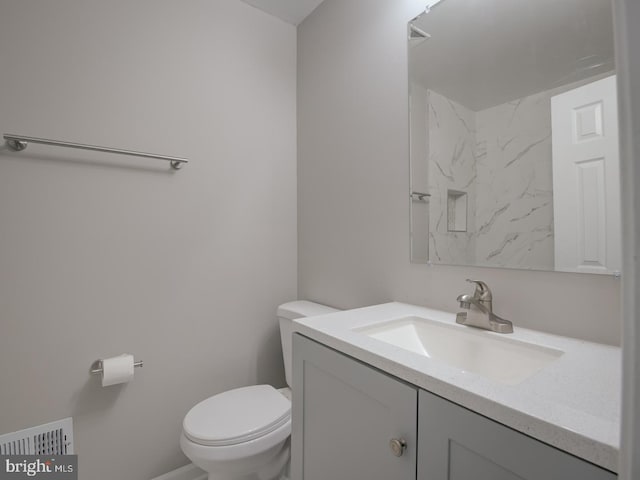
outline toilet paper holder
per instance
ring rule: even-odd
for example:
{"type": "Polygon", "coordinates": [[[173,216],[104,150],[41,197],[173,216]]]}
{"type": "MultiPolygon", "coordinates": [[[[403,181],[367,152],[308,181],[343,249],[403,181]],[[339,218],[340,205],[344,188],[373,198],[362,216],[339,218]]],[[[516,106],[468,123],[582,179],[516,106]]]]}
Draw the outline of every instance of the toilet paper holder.
{"type": "MultiPolygon", "coordinates": [[[[90,374],[93,375],[99,375],[103,374],[103,367],[102,360],[100,359],[93,362],[90,369],[90,374]]],[[[138,362],[134,362],[134,367],[143,367],[143,361],[136,361],[138,362]]]]}

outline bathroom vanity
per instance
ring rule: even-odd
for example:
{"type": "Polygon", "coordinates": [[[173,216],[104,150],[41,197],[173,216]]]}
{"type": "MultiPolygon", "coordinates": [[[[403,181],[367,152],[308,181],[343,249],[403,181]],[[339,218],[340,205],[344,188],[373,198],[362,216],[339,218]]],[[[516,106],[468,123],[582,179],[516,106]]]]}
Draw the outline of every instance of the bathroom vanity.
{"type": "Polygon", "coordinates": [[[507,336],[455,324],[454,314],[398,303],[392,303],[299,320],[294,326],[292,480],[348,479],[511,480],[550,480],[557,479],[606,480],[616,478],[619,420],[620,351],[616,348],[515,328],[515,333],[507,336]],[[473,364],[475,372],[460,367],[473,364]]]}

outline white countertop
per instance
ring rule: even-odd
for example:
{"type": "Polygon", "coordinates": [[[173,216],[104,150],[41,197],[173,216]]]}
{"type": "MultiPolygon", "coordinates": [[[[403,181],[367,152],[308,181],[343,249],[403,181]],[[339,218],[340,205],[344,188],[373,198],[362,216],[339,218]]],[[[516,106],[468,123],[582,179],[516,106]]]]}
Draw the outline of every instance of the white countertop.
{"type": "MultiPolygon", "coordinates": [[[[505,385],[372,338],[351,330],[413,315],[465,328],[455,323],[455,314],[402,303],[393,302],[385,304],[295,320],[293,330],[321,343],[397,377],[526,434],[614,472],[618,471],[621,387],[621,352],[620,348],[519,328],[516,320],[511,338],[564,351],[564,355],[518,385],[505,385]]],[[[481,331],[487,335],[493,336],[501,334],[481,331]]]]}

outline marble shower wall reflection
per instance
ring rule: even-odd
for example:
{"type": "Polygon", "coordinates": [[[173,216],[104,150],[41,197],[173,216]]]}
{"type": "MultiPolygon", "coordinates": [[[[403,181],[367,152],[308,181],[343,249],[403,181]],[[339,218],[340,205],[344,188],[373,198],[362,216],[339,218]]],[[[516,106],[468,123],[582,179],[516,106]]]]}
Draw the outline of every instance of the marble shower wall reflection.
{"type": "MultiPolygon", "coordinates": [[[[429,203],[429,260],[437,263],[552,270],[554,263],[552,164],[551,97],[595,80],[600,76],[591,78],[492,107],[476,112],[432,90],[412,87],[412,111],[417,110],[419,102],[425,102],[427,113],[419,124],[422,135],[412,130],[412,138],[421,138],[420,158],[426,158],[421,171],[414,169],[412,183],[414,188],[425,178],[431,195],[429,203]],[[466,195],[466,224],[463,231],[452,227],[452,197],[466,195]]],[[[412,112],[412,129],[418,125],[412,112]]]]}
{"type": "Polygon", "coordinates": [[[478,128],[476,149],[478,194],[477,203],[476,259],[478,265],[547,269],[554,269],[552,162],[551,116],[550,99],[557,92],[544,92],[477,112],[476,119],[478,128]]]}
{"type": "Polygon", "coordinates": [[[428,131],[429,145],[428,162],[429,166],[428,177],[430,200],[429,244],[430,260],[439,263],[456,263],[475,264],[476,230],[475,226],[476,154],[476,120],[474,112],[430,89],[427,93],[428,115],[428,131]],[[463,193],[467,195],[466,231],[452,231],[449,224],[450,211],[448,203],[451,192],[463,193]]]}

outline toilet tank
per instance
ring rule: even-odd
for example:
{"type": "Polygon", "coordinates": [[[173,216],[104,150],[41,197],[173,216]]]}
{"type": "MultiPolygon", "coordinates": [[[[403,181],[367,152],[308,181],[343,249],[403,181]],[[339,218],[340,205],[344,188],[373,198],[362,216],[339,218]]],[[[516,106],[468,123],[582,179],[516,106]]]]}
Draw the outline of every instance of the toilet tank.
{"type": "Polygon", "coordinates": [[[301,300],[286,303],[278,307],[277,314],[279,322],[283,357],[287,385],[291,387],[292,351],[292,340],[293,320],[295,319],[323,315],[340,311],[334,308],[308,301],[301,300]]]}

